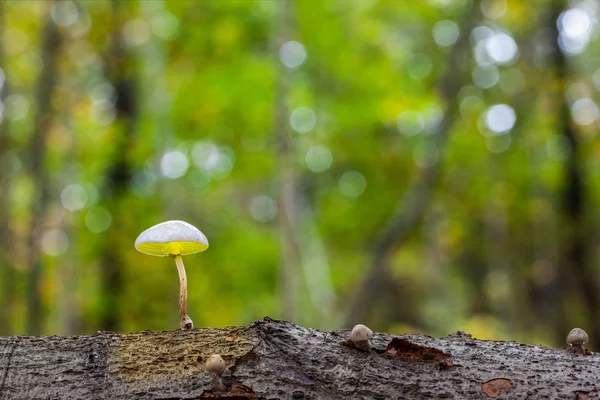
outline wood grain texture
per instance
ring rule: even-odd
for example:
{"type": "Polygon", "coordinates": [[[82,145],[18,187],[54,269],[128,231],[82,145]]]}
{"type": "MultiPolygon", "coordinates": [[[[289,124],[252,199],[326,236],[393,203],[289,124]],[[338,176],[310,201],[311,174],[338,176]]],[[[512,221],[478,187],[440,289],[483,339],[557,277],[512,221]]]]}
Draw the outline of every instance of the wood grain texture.
{"type": "Polygon", "coordinates": [[[476,399],[600,398],[600,356],[594,352],[579,356],[566,348],[556,349],[513,342],[481,341],[460,332],[443,338],[375,333],[371,352],[362,352],[347,344],[348,331],[320,331],[266,318],[248,326],[217,329],[200,329],[124,334],[103,332],[94,335],[71,337],[0,337],[0,399],[187,399],[210,398],[249,399],[408,399],[435,398],[476,399]],[[216,394],[212,390],[212,377],[202,367],[205,360],[213,353],[221,354],[230,369],[223,378],[229,392],[216,394]]]}

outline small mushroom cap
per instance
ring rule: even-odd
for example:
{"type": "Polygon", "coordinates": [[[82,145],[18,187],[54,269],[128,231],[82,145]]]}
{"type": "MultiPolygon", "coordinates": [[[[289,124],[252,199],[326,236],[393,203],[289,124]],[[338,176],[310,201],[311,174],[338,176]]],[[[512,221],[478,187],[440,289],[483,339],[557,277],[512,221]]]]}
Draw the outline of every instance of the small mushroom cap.
{"type": "Polygon", "coordinates": [[[583,330],[579,328],[575,328],[570,331],[570,332],[567,337],[567,343],[571,345],[581,345],[587,343],[589,339],[588,334],[583,330]]]}
{"type": "Polygon", "coordinates": [[[373,332],[366,326],[362,324],[357,324],[352,330],[350,336],[350,340],[354,342],[368,341],[369,340],[373,337],[373,332]]]}
{"type": "Polygon", "coordinates": [[[209,357],[205,364],[205,368],[208,372],[217,374],[221,375],[226,369],[226,365],[224,361],[221,356],[217,354],[213,354],[213,355],[209,357]]]}
{"type": "Polygon", "coordinates": [[[183,255],[201,252],[207,249],[209,245],[206,237],[202,232],[192,225],[184,221],[172,220],[155,225],[142,232],[137,238],[135,242],[135,248],[139,251],[148,255],[161,256],[183,255]]]}

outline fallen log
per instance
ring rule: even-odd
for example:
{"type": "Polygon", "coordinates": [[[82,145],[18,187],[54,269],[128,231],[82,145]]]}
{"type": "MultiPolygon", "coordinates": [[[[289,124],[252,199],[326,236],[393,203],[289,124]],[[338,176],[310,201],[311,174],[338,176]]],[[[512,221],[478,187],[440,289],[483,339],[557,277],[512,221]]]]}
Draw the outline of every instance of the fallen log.
{"type": "Polygon", "coordinates": [[[375,333],[371,341],[371,350],[366,352],[352,347],[347,330],[323,331],[306,328],[287,322],[273,320],[268,317],[247,326],[212,329],[199,329],[156,332],[149,331],[127,334],[108,332],[72,337],[42,337],[22,336],[0,337],[0,399],[216,399],[400,399],[445,398],[467,399],[504,398],[556,398],[575,399],[598,398],[600,394],[600,355],[587,351],[583,355],[566,348],[551,348],[513,342],[476,340],[466,333],[458,332],[445,338],[433,338],[428,336],[375,333]],[[204,362],[213,354],[221,354],[228,368],[223,377],[225,391],[215,392],[212,375],[204,370],[204,362]]]}

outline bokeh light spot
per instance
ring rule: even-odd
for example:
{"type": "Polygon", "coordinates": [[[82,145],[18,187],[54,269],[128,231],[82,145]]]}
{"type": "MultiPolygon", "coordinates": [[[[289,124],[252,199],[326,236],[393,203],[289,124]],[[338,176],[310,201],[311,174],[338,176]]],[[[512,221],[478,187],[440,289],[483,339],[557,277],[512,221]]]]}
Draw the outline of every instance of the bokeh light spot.
{"type": "Polygon", "coordinates": [[[588,12],[580,8],[572,8],[562,13],[559,17],[557,24],[558,27],[564,35],[570,39],[579,39],[587,37],[590,33],[592,28],[592,21],[588,12]]]}
{"type": "Polygon", "coordinates": [[[482,0],[480,4],[482,13],[485,17],[494,20],[501,18],[504,16],[507,10],[507,0],[482,0]]]}
{"type": "Polygon", "coordinates": [[[313,146],[306,152],[305,159],[307,166],[311,171],[316,172],[321,172],[325,171],[331,167],[333,159],[331,152],[327,147],[323,146],[313,146]]]}
{"type": "Polygon", "coordinates": [[[433,134],[437,132],[438,128],[444,117],[444,112],[442,108],[437,104],[432,104],[421,112],[421,116],[424,124],[424,131],[430,134],[433,134]]]}
{"type": "Polygon", "coordinates": [[[365,178],[363,174],[357,171],[348,171],[343,174],[339,180],[338,185],[341,193],[348,197],[358,197],[365,191],[367,183],[365,178]]]}
{"type": "Polygon", "coordinates": [[[250,206],[250,211],[252,218],[259,222],[263,223],[267,223],[273,221],[276,217],[278,213],[278,209],[277,202],[272,198],[266,195],[259,195],[252,200],[250,206]]]}
{"type": "Polygon", "coordinates": [[[476,96],[468,96],[463,98],[460,104],[460,111],[463,118],[467,118],[478,113],[484,109],[485,105],[484,101],[480,97],[476,96]]]}
{"type": "Polygon", "coordinates": [[[209,141],[201,141],[195,143],[192,149],[192,159],[195,165],[199,168],[206,174],[217,179],[223,179],[229,176],[234,164],[235,154],[231,149],[224,147],[220,147],[209,141]]]}
{"type": "Polygon", "coordinates": [[[575,7],[564,12],[557,18],[557,26],[560,32],[558,42],[562,51],[568,54],[581,54],[587,47],[593,31],[593,21],[588,11],[582,8],[575,7]]]}
{"type": "Polygon", "coordinates": [[[98,202],[99,196],[98,189],[92,184],[85,184],[84,187],[86,191],[87,195],[87,205],[89,206],[94,205],[98,202]]]}
{"type": "Polygon", "coordinates": [[[62,191],[60,196],[62,205],[66,209],[70,211],[76,211],[84,208],[87,202],[88,198],[86,190],[80,185],[76,184],[68,184],[62,191]]]}
{"type": "Polygon", "coordinates": [[[503,133],[505,134],[487,136],[485,139],[485,143],[487,148],[490,152],[498,154],[507,151],[510,147],[512,140],[510,133],[503,133]]]}
{"type": "Polygon", "coordinates": [[[203,189],[209,186],[211,181],[211,177],[200,170],[192,170],[188,175],[188,180],[192,186],[198,189],[203,189]]]}
{"type": "Polygon", "coordinates": [[[431,73],[433,64],[430,57],[425,54],[419,53],[409,55],[407,62],[406,67],[409,77],[413,79],[418,80],[422,79],[426,77],[431,73]]]}
{"type": "Polygon", "coordinates": [[[298,67],[304,63],[307,57],[307,53],[304,46],[300,43],[296,41],[288,41],[281,46],[279,52],[279,56],[282,64],[289,68],[294,68],[298,67]]]}
{"type": "Polygon", "coordinates": [[[507,34],[500,32],[491,37],[486,40],[486,49],[491,59],[498,64],[504,64],[509,63],[516,57],[518,50],[517,44],[513,38],[507,34]]]}
{"type": "Polygon", "coordinates": [[[583,98],[575,101],[571,108],[571,114],[574,121],[579,125],[586,126],[591,124],[597,121],[600,115],[600,111],[598,107],[594,101],[588,98],[583,98]]]}
{"type": "Polygon", "coordinates": [[[492,131],[497,133],[501,133],[509,131],[513,127],[516,122],[516,114],[513,108],[505,104],[500,104],[489,107],[485,115],[485,121],[488,128],[492,131]]]}
{"type": "Polygon", "coordinates": [[[114,105],[116,98],[116,91],[113,85],[107,82],[103,82],[98,84],[93,87],[90,93],[90,97],[93,102],[100,101],[107,101],[114,105]]]}
{"type": "Polygon", "coordinates": [[[317,121],[317,117],[314,111],[307,107],[296,107],[291,113],[289,118],[292,129],[299,133],[303,133],[302,134],[310,132],[316,125],[317,121]]]}
{"type": "Polygon", "coordinates": [[[77,21],[78,15],[78,10],[76,6],[73,2],[69,1],[59,1],[54,4],[51,10],[51,16],[53,20],[58,26],[65,27],[71,25],[77,21]]]}
{"type": "Polygon", "coordinates": [[[425,125],[422,117],[420,113],[411,110],[407,110],[400,114],[397,120],[397,126],[400,133],[405,136],[413,136],[421,132],[425,125]]]}
{"type": "Polygon", "coordinates": [[[451,46],[456,43],[460,35],[459,27],[456,23],[450,20],[442,20],[435,24],[432,31],[434,40],[439,46],[446,47],[451,46]]]}
{"type": "Polygon", "coordinates": [[[232,149],[224,146],[220,146],[217,161],[211,169],[211,176],[218,180],[223,179],[229,176],[233,168],[234,163],[235,159],[235,154],[232,149]]]}
{"type": "Polygon", "coordinates": [[[473,68],[472,74],[472,78],[475,85],[480,88],[484,89],[488,89],[494,87],[498,83],[500,76],[498,69],[493,65],[478,65],[473,68]]]}
{"type": "Polygon", "coordinates": [[[171,40],[177,35],[179,26],[179,21],[176,16],[168,12],[164,12],[151,18],[151,29],[154,34],[158,37],[164,40],[171,40]]]}
{"type": "Polygon", "coordinates": [[[150,35],[150,28],[147,22],[139,19],[134,19],[127,22],[123,28],[123,32],[124,38],[126,43],[132,46],[140,46],[144,44],[149,41],[150,35]]]}
{"type": "Polygon", "coordinates": [[[46,254],[50,256],[58,256],[64,253],[68,250],[69,246],[69,240],[67,234],[63,231],[59,229],[51,229],[45,231],[42,235],[40,243],[42,251],[46,254]]]}
{"type": "Polygon", "coordinates": [[[10,94],[4,101],[4,116],[10,120],[14,121],[22,119],[26,117],[29,111],[29,103],[25,96],[18,94],[10,94]]]}
{"type": "Polygon", "coordinates": [[[176,150],[166,152],[161,159],[160,166],[162,175],[170,179],[175,179],[179,178],[184,175],[187,171],[189,166],[189,161],[187,156],[183,152],[176,150]]]}
{"type": "Polygon", "coordinates": [[[110,227],[112,220],[111,213],[104,208],[100,207],[93,207],[86,212],[85,221],[86,226],[92,233],[100,233],[106,231],[110,227]]]}
{"type": "Polygon", "coordinates": [[[104,99],[102,100],[98,100],[93,102],[90,108],[89,112],[90,120],[96,124],[100,126],[105,126],[109,125],[115,121],[116,115],[116,111],[113,103],[109,100],[104,99]]]}

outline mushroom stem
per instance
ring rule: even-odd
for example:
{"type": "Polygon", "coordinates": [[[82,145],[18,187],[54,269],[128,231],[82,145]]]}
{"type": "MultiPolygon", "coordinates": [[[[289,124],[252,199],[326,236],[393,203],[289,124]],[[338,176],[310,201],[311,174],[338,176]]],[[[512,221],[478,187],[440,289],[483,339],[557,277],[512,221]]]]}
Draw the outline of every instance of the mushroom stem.
{"type": "Polygon", "coordinates": [[[181,321],[180,325],[182,330],[189,329],[193,329],[193,323],[187,314],[187,279],[184,265],[182,259],[181,255],[177,254],[172,256],[174,258],[177,268],[179,276],[180,282],[180,294],[179,298],[180,310],[181,321]]]}
{"type": "Polygon", "coordinates": [[[213,383],[214,389],[218,392],[224,392],[226,388],[222,380],[222,374],[216,373],[214,373],[213,376],[213,383]]]}

